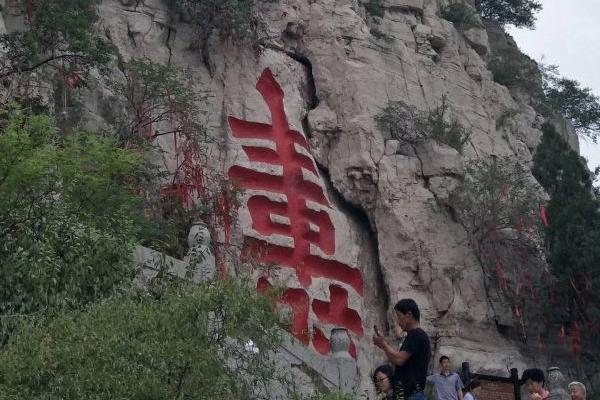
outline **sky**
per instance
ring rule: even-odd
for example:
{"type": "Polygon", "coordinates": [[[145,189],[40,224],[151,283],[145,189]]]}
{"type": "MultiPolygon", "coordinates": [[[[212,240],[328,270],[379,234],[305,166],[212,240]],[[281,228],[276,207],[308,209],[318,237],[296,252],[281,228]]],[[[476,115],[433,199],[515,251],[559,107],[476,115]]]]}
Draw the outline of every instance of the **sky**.
{"type": "MultiPolygon", "coordinates": [[[[510,28],[509,32],[514,38],[522,51],[537,61],[558,66],[561,75],[578,81],[584,86],[592,89],[595,95],[600,96],[600,47],[598,43],[600,36],[600,0],[540,0],[544,9],[538,14],[535,30],[510,28]]],[[[600,145],[593,144],[590,140],[580,137],[580,147],[581,155],[587,158],[591,170],[600,165],[600,145]]]]}

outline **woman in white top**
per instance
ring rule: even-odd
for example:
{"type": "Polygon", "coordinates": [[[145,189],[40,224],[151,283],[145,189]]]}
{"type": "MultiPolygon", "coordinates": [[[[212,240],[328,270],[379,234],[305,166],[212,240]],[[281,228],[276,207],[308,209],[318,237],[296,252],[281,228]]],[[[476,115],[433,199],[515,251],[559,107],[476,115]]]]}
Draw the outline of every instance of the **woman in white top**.
{"type": "Polygon", "coordinates": [[[477,380],[473,380],[468,386],[468,391],[465,395],[463,399],[464,400],[477,400],[482,389],[481,383],[477,380]]]}

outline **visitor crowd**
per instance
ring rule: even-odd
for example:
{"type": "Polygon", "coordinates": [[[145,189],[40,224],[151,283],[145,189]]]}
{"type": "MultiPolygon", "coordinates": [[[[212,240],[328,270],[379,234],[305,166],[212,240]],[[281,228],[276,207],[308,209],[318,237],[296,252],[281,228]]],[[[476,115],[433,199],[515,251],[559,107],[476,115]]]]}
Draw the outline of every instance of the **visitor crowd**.
{"type": "MultiPolygon", "coordinates": [[[[470,381],[466,388],[458,374],[451,371],[449,357],[444,355],[439,358],[439,373],[427,376],[427,370],[431,355],[431,346],[428,335],[420,326],[420,314],[419,307],[413,299],[402,299],[394,307],[397,323],[405,335],[399,349],[391,345],[385,337],[381,335],[376,327],[372,342],[385,353],[389,362],[376,368],[373,374],[373,381],[377,391],[381,398],[387,400],[426,400],[425,389],[429,386],[433,388],[436,400],[479,400],[483,389],[482,382],[475,379],[470,381]]],[[[549,400],[550,392],[545,388],[545,380],[543,370],[536,368],[524,370],[521,380],[528,394],[527,400],[549,400]]],[[[586,387],[580,382],[573,382],[568,385],[571,400],[586,400],[586,387]]]]}

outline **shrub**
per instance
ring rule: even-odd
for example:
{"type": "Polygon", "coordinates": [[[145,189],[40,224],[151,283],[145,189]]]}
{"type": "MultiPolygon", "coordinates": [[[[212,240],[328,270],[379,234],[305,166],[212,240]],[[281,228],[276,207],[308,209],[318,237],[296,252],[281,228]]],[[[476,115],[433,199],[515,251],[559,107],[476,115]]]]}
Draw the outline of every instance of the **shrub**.
{"type": "Polygon", "coordinates": [[[527,56],[523,54],[515,47],[505,47],[494,52],[493,57],[488,61],[488,66],[493,75],[494,81],[509,88],[517,88],[522,89],[534,96],[538,98],[543,98],[542,83],[542,78],[537,64],[527,56]]]}
{"type": "Polygon", "coordinates": [[[23,322],[19,332],[0,353],[0,399],[46,399],[50,398],[89,399],[215,399],[220,398],[251,399],[268,399],[273,384],[284,378],[270,357],[280,342],[282,333],[273,312],[270,299],[256,294],[256,289],[235,279],[195,287],[164,281],[154,282],[150,291],[131,290],[78,312],[63,312],[51,319],[41,318],[23,322]]]}
{"type": "Polygon", "coordinates": [[[483,18],[488,20],[495,21],[503,25],[509,24],[518,27],[522,27],[533,28],[535,21],[535,13],[542,9],[542,4],[534,0],[475,0],[475,6],[483,18]]]}
{"type": "Polygon", "coordinates": [[[390,102],[382,112],[375,117],[378,127],[392,138],[406,143],[417,144],[428,139],[432,139],[449,146],[461,152],[464,145],[469,139],[471,132],[460,124],[457,119],[451,117],[448,123],[448,106],[446,97],[444,95],[440,104],[436,107],[428,112],[422,112],[411,106],[401,101],[390,102]]]}
{"type": "Polygon", "coordinates": [[[175,148],[179,165],[172,167],[155,159],[146,161],[135,178],[136,190],[144,200],[143,209],[149,218],[142,220],[142,228],[145,234],[141,239],[141,244],[180,259],[186,256],[188,249],[188,235],[190,227],[201,220],[208,222],[208,215],[220,215],[215,209],[216,194],[229,195],[230,183],[222,178],[222,174],[207,168],[206,149],[209,144],[209,138],[200,119],[202,114],[199,110],[200,99],[186,71],[167,65],[159,64],[145,58],[133,58],[121,66],[125,79],[116,79],[110,83],[113,92],[120,94],[126,99],[125,107],[110,118],[121,146],[159,154],[164,152],[165,138],[160,142],[159,137],[169,135],[177,144],[175,148]],[[194,198],[185,200],[183,195],[172,188],[192,191],[194,198]],[[194,181],[180,182],[193,176],[194,181]]]}
{"type": "Polygon", "coordinates": [[[39,0],[29,2],[28,14],[25,19],[28,30],[0,35],[0,44],[4,47],[6,54],[0,64],[0,79],[19,72],[30,72],[49,65],[71,74],[70,78],[74,79],[91,68],[106,65],[110,59],[111,50],[108,44],[93,34],[93,27],[99,18],[96,9],[96,0],[39,0]]]}
{"type": "Polygon", "coordinates": [[[449,202],[456,218],[464,227],[486,278],[495,282],[498,291],[514,311],[516,319],[521,321],[525,330],[524,316],[536,328],[536,319],[539,314],[537,298],[541,284],[545,277],[543,258],[541,247],[542,239],[539,219],[537,211],[542,199],[527,170],[518,163],[508,158],[472,161],[467,167],[465,180],[454,190],[450,197],[449,202]]]}
{"type": "Polygon", "coordinates": [[[426,139],[426,132],[422,131],[420,121],[422,117],[422,113],[417,110],[416,107],[409,105],[402,101],[393,101],[388,103],[386,107],[375,118],[379,129],[385,134],[394,139],[407,143],[416,144],[426,139]]]}
{"type": "Polygon", "coordinates": [[[0,163],[0,241],[0,334],[4,340],[12,328],[12,315],[24,315],[67,307],[77,308],[108,295],[123,282],[129,280],[133,274],[132,251],[138,233],[135,227],[137,200],[131,194],[130,181],[140,163],[140,157],[131,152],[119,148],[116,141],[81,132],[68,136],[61,135],[47,116],[27,116],[17,109],[8,109],[0,118],[3,124],[0,130],[0,152],[4,155],[0,163]]]}
{"type": "Polygon", "coordinates": [[[145,141],[151,141],[159,136],[178,134],[197,137],[204,140],[204,128],[199,120],[198,97],[194,92],[191,85],[183,71],[171,66],[158,64],[146,58],[134,58],[123,65],[125,80],[118,80],[111,84],[116,93],[122,94],[126,98],[128,119],[121,122],[117,129],[125,146],[140,144],[145,141]]]}
{"type": "Polygon", "coordinates": [[[167,3],[178,13],[186,16],[185,18],[192,21],[200,31],[201,40],[206,40],[213,30],[217,29],[222,37],[229,38],[236,42],[242,42],[243,40],[254,36],[254,27],[256,20],[252,14],[252,10],[254,6],[255,0],[205,0],[201,1],[193,0],[167,0],[167,3]]]}
{"type": "Polygon", "coordinates": [[[461,152],[464,146],[468,141],[471,135],[471,131],[463,127],[456,118],[449,118],[447,117],[448,113],[448,106],[446,97],[444,96],[441,103],[427,114],[426,119],[422,124],[425,125],[425,129],[430,132],[430,137],[440,143],[445,144],[461,152]],[[447,118],[451,121],[447,123],[447,118]]]}
{"type": "Polygon", "coordinates": [[[483,28],[483,25],[476,9],[467,4],[460,2],[452,2],[441,10],[441,17],[453,23],[458,30],[465,31],[474,28],[483,28]]]}
{"type": "Polygon", "coordinates": [[[477,237],[479,241],[485,241],[494,233],[506,228],[522,229],[527,226],[538,227],[537,209],[541,198],[535,189],[526,169],[518,163],[506,158],[495,158],[489,161],[485,160],[472,161],[466,168],[466,177],[464,181],[454,192],[451,198],[459,219],[466,229],[477,237]]]}
{"type": "Polygon", "coordinates": [[[365,11],[366,9],[367,13],[373,17],[379,18],[383,18],[385,13],[385,8],[383,2],[383,0],[369,0],[368,2],[364,3],[365,11]]]}
{"type": "Polygon", "coordinates": [[[577,81],[560,76],[556,67],[552,66],[539,65],[512,45],[494,49],[493,56],[488,63],[488,67],[492,73],[494,81],[511,89],[522,90],[531,96],[532,106],[540,113],[549,118],[555,117],[558,112],[569,120],[579,134],[589,137],[595,142],[600,134],[600,98],[594,94],[590,88],[584,87],[577,81]]]}

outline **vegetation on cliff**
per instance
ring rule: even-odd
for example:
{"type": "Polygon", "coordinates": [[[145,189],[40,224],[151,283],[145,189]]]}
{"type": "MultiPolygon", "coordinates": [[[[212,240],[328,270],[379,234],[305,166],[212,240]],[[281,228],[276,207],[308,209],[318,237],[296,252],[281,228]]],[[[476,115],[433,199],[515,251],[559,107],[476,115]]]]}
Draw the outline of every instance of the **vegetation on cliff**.
{"type": "MultiPolygon", "coordinates": [[[[255,287],[234,279],[194,286],[169,277],[164,268],[148,287],[140,288],[135,278],[139,272],[132,257],[135,243],[144,243],[181,257],[186,252],[183,245],[192,219],[206,216],[206,209],[199,214],[176,196],[166,197],[158,190],[164,177],[150,157],[154,138],[171,133],[187,138],[186,151],[200,151],[204,128],[198,123],[193,88],[186,83],[183,71],[143,59],[117,60],[125,78],[112,80],[112,89],[127,102],[107,132],[81,131],[63,116],[34,89],[41,75],[58,73],[66,92],[73,93],[86,84],[91,68],[100,70],[116,61],[113,50],[93,32],[98,18],[94,0],[25,1],[27,30],[0,36],[7,54],[0,66],[0,78],[4,82],[0,107],[0,235],[0,399],[41,399],[57,397],[75,399],[152,398],[270,398],[271,389],[295,391],[294,381],[269,357],[279,344],[285,323],[273,313],[272,298],[257,294],[255,287]]],[[[244,29],[232,28],[227,34],[243,35],[244,29]]],[[[331,393],[327,399],[344,398],[331,393]]]]}
{"type": "Polygon", "coordinates": [[[268,399],[274,383],[288,378],[269,357],[281,340],[281,332],[269,298],[257,294],[255,289],[240,281],[233,280],[210,283],[198,287],[170,280],[164,276],[155,279],[148,290],[131,289],[79,311],[62,310],[55,315],[23,320],[19,333],[0,352],[0,399],[37,399],[58,398],[81,399],[213,399],[217,398],[268,399]]]}
{"type": "Polygon", "coordinates": [[[535,14],[542,9],[542,3],[534,0],[475,0],[475,6],[484,19],[497,22],[503,25],[513,25],[517,27],[524,27],[533,28],[535,23],[535,14]]]}
{"type": "Polygon", "coordinates": [[[85,132],[64,136],[47,115],[28,115],[15,106],[2,110],[0,117],[0,236],[0,328],[0,339],[6,341],[16,319],[63,308],[74,309],[110,295],[116,287],[132,277],[133,269],[131,257],[134,243],[138,234],[136,200],[130,193],[131,187],[129,183],[135,172],[140,160],[137,154],[118,147],[116,140],[85,132]]]}
{"type": "Polygon", "coordinates": [[[415,145],[428,140],[433,140],[451,147],[461,153],[472,132],[460,124],[456,118],[449,116],[449,108],[446,97],[442,97],[441,102],[434,108],[426,112],[420,111],[402,101],[392,101],[375,117],[378,127],[386,136],[404,143],[415,145]]]}
{"type": "Polygon", "coordinates": [[[483,26],[478,10],[477,10],[470,5],[459,1],[454,1],[442,8],[440,16],[448,21],[453,22],[456,28],[460,31],[465,31],[474,28],[482,28],[483,26]]]}
{"type": "Polygon", "coordinates": [[[551,278],[548,282],[549,306],[547,317],[555,326],[567,328],[576,335],[583,333],[582,337],[592,341],[600,326],[600,297],[592,288],[600,284],[600,202],[593,192],[593,175],[587,168],[585,160],[572,150],[559,135],[551,124],[547,123],[543,126],[542,141],[535,154],[533,171],[534,175],[550,196],[550,200],[547,205],[547,225],[545,235],[546,260],[551,272],[551,278]]]}
{"type": "Polygon", "coordinates": [[[94,33],[94,25],[98,20],[98,15],[95,8],[96,0],[29,0],[22,3],[25,10],[25,20],[26,30],[7,34],[0,35],[0,44],[7,50],[0,63],[0,79],[16,74],[35,72],[38,68],[50,66],[63,71],[72,75],[72,79],[78,78],[80,74],[84,74],[92,68],[104,66],[109,62],[111,50],[109,44],[94,33]]]}

